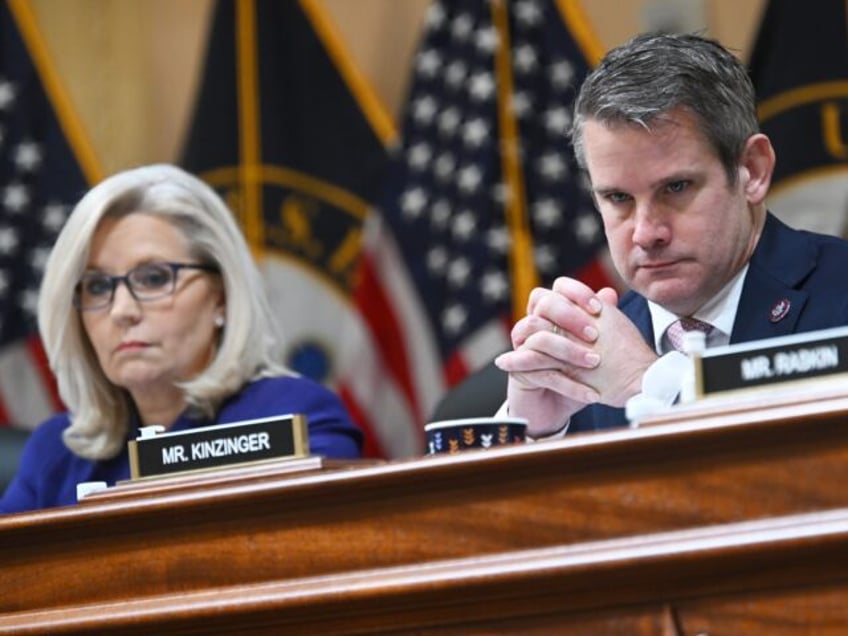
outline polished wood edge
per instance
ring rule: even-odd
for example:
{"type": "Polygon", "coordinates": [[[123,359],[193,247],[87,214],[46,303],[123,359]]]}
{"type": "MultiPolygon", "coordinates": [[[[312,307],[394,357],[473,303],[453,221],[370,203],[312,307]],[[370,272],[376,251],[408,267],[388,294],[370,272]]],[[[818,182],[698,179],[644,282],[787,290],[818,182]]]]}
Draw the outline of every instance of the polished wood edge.
{"type": "Polygon", "coordinates": [[[391,615],[393,629],[455,624],[477,619],[498,620],[548,612],[564,613],[636,604],[662,605],[705,595],[713,597],[741,592],[780,590],[789,585],[823,585],[848,582],[843,556],[848,544],[848,508],[830,511],[554,547],[325,576],[309,577],[281,582],[228,586],[206,591],[164,595],[119,602],[72,606],[47,611],[0,614],[0,634],[39,634],[54,630],[80,632],[194,624],[207,620],[248,621],[266,616],[277,626],[307,624],[324,634],[345,633],[344,622],[354,616],[359,629],[369,622],[376,630],[391,615]]]}
{"type": "Polygon", "coordinates": [[[8,541],[37,542],[82,522],[88,526],[124,523],[154,526],[178,504],[182,515],[231,506],[241,515],[264,514],[265,504],[272,504],[284,493],[291,506],[299,500],[321,500],[326,506],[347,505],[360,495],[371,500],[397,495],[407,497],[411,487],[420,496],[452,490],[460,479],[466,488],[487,487],[496,479],[507,488],[520,488],[524,481],[537,481],[539,473],[594,483],[606,478],[621,479],[621,465],[631,471],[696,455],[701,461],[729,455],[754,455],[767,446],[771,454],[791,453],[806,445],[825,447],[844,443],[846,436],[845,419],[848,414],[848,397],[807,403],[789,402],[754,411],[706,412],[697,417],[642,427],[568,436],[561,440],[468,451],[454,455],[439,455],[360,466],[349,464],[345,470],[311,470],[277,474],[270,467],[268,474],[245,479],[209,476],[210,481],[183,488],[152,490],[142,497],[94,497],[80,505],[0,516],[0,531],[8,541]],[[815,435],[810,434],[810,426],[815,426],[815,435]]]}
{"type": "Polygon", "coordinates": [[[224,468],[210,468],[182,474],[148,478],[119,482],[115,487],[89,494],[81,504],[86,505],[94,501],[101,502],[130,497],[145,496],[191,490],[200,487],[208,487],[221,484],[248,483],[271,476],[293,474],[316,471],[344,470],[384,464],[385,460],[329,460],[321,456],[312,456],[303,458],[272,459],[224,468]]]}

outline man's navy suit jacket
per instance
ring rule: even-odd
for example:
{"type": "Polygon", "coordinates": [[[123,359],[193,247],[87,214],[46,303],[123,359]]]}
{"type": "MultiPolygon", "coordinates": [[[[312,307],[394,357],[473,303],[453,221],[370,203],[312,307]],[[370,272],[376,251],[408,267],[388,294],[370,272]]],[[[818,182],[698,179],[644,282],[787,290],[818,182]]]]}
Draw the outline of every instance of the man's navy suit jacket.
{"type": "MultiPolygon", "coordinates": [[[[848,325],[848,242],[839,238],[792,229],[769,213],[760,239],[752,255],[740,299],[730,339],[730,344],[848,325]],[[789,302],[789,311],[780,318],[780,311],[772,315],[772,311],[784,302],[789,302]]],[[[624,410],[600,405],[591,405],[574,414],[568,429],[569,433],[627,426],[624,410]]],[[[655,344],[652,324],[646,299],[635,292],[629,292],[621,298],[619,307],[635,324],[652,348],[655,344]]]]}

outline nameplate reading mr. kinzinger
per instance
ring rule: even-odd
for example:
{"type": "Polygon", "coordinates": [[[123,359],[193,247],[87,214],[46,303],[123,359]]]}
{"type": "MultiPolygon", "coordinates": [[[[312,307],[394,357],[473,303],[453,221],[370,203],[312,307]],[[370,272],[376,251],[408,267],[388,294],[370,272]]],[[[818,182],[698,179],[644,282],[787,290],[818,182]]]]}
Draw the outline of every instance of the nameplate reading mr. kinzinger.
{"type": "Polygon", "coordinates": [[[306,457],[309,452],[306,416],[297,414],[272,417],[211,426],[138,438],[128,443],[130,460],[131,478],[138,479],[282,458],[306,457]]]}
{"type": "Polygon", "coordinates": [[[841,327],[714,348],[704,352],[696,365],[696,382],[698,395],[703,396],[721,392],[848,373],[848,328],[841,327]]]}

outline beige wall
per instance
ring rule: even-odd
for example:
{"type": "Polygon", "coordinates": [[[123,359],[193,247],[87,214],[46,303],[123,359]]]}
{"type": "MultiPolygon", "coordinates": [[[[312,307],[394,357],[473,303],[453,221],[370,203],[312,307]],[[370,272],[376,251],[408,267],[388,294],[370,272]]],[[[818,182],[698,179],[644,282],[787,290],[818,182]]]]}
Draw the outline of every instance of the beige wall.
{"type": "MultiPolygon", "coordinates": [[[[202,61],[205,35],[213,0],[31,0],[55,63],[106,173],[142,163],[176,160],[181,146],[202,61]]],[[[410,60],[429,0],[318,0],[331,15],[350,52],[392,114],[401,106],[410,60]]],[[[604,49],[615,45],[644,28],[645,13],[664,5],[695,7],[707,33],[719,38],[744,57],[748,53],[764,0],[581,0],[581,4],[604,49]]]]}

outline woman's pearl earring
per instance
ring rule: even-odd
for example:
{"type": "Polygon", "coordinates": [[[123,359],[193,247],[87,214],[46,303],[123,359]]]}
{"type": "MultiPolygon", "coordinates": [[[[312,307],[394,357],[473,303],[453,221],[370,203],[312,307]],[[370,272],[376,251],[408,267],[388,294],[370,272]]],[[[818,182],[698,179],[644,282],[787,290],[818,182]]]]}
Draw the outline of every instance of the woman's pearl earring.
{"type": "Polygon", "coordinates": [[[225,324],[225,319],[223,315],[217,315],[214,320],[214,325],[218,328],[222,328],[225,324]]]}

